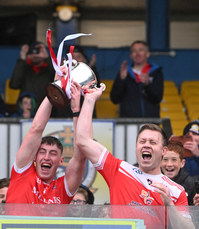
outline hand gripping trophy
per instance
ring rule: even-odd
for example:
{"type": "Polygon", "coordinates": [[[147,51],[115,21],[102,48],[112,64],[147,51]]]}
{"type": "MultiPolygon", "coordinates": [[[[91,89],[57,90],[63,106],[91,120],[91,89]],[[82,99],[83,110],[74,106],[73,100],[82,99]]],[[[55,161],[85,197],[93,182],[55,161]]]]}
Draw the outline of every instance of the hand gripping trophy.
{"type": "MultiPolygon", "coordinates": [[[[72,45],[70,48],[70,53],[67,54],[68,60],[64,60],[64,64],[67,68],[68,70],[66,75],[62,76],[62,73],[60,70],[60,66],[63,47],[64,41],[74,39],[81,36],[88,36],[92,34],[82,34],[82,33],[66,36],[59,46],[58,50],[57,59],[56,57],[53,50],[51,46],[51,32],[49,29],[47,32],[47,40],[48,44],[54,69],[62,77],[61,80],[58,80],[48,84],[46,90],[47,96],[49,100],[56,108],[63,109],[70,103],[70,88],[71,82],[72,80],[80,84],[82,89],[82,93],[84,94],[88,88],[93,88],[97,86],[97,81],[96,77],[94,73],[90,67],[84,63],[80,62],[75,61],[77,60],[72,59],[72,55],[74,47],[72,45]]],[[[105,89],[105,84],[104,86],[104,91],[105,89]]]]}

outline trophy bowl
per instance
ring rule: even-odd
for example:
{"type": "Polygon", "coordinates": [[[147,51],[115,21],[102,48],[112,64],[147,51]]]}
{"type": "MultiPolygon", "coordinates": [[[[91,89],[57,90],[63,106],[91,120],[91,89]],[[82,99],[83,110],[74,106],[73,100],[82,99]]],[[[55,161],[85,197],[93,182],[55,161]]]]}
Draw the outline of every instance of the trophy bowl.
{"type": "MultiPolygon", "coordinates": [[[[84,63],[73,60],[73,63],[70,76],[72,80],[80,84],[83,91],[87,89],[95,87],[97,85],[97,81],[96,77],[94,73],[90,67],[84,63]]],[[[59,109],[65,109],[68,104],[70,103],[70,99],[68,97],[66,93],[63,89],[61,80],[57,80],[48,84],[46,88],[46,93],[49,100],[52,104],[54,106],[59,109]]],[[[65,62],[68,63],[68,62],[69,61],[65,62]]]]}

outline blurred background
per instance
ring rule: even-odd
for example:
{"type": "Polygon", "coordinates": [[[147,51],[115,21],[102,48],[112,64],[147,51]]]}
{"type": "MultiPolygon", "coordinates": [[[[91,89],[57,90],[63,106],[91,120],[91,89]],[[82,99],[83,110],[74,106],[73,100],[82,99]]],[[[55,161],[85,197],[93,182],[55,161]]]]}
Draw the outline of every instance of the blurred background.
{"type": "Polygon", "coordinates": [[[199,66],[198,62],[199,58],[199,1],[195,0],[94,0],[8,0],[0,0],[0,56],[1,60],[0,67],[0,93],[4,95],[5,82],[10,76],[19,55],[20,46],[25,43],[29,43],[35,40],[43,41],[46,45],[46,29],[52,28],[53,44],[55,50],[66,35],[78,32],[88,33],[92,33],[92,37],[84,37],[75,41],[86,48],[89,57],[95,52],[97,56],[97,68],[102,79],[114,79],[117,71],[122,60],[129,58],[129,46],[135,40],[139,39],[148,41],[152,52],[151,59],[162,66],[164,74],[166,80],[174,80],[179,88],[183,80],[188,79],[198,79],[199,73],[199,66]]]}
{"type": "MultiPolygon", "coordinates": [[[[79,38],[65,45],[76,44],[84,47],[89,58],[96,53],[96,65],[101,81],[106,80],[107,88],[107,95],[105,99],[109,99],[109,94],[112,82],[115,78],[121,64],[124,59],[131,63],[129,56],[129,47],[132,42],[136,40],[144,40],[148,42],[150,47],[151,55],[149,60],[162,66],[165,80],[165,84],[164,97],[161,104],[161,118],[170,118],[170,121],[182,119],[184,124],[180,123],[176,126],[172,126],[174,133],[180,134],[185,123],[198,118],[198,102],[199,86],[195,83],[199,78],[199,0],[193,0],[94,0],[8,0],[0,0],[0,95],[6,100],[5,90],[6,86],[6,81],[10,78],[19,55],[21,45],[25,43],[29,44],[36,40],[42,41],[47,47],[46,38],[46,31],[50,28],[52,31],[52,45],[56,53],[58,46],[65,36],[75,33],[91,33],[92,36],[79,38]],[[191,101],[192,107],[188,113],[188,103],[185,99],[194,93],[194,97],[191,101]],[[194,81],[189,90],[185,86],[183,90],[183,81],[194,81]]],[[[108,109],[99,107],[97,116],[100,118],[118,118],[118,107],[109,106],[112,102],[108,101],[107,106],[111,108],[110,114],[105,114],[104,110],[108,111],[108,109]]]]}

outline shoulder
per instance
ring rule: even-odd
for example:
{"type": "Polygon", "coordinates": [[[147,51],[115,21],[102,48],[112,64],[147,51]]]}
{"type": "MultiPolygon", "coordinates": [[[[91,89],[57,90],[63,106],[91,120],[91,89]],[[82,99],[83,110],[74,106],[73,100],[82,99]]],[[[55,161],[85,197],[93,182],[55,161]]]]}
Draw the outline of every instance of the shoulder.
{"type": "Polygon", "coordinates": [[[186,157],[185,159],[186,163],[185,161],[185,167],[187,164],[191,164],[199,167],[199,157],[186,157]]]}
{"type": "Polygon", "coordinates": [[[59,177],[54,181],[59,182],[64,182],[65,176],[66,175],[64,175],[59,177]]]}
{"type": "Polygon", "coordinates": [[[143,174],[141,170],[137,167],[132,165],[125,161],[121,161],[119,168],[119,171],[130,177],[132,177],[137,180],[142,180],[143,174]]]}
{"type": "Polygon", "coordinates": [[[25,173],[27,171],[31,170],[32,171],[36,171],[35,168],[34,163],[33,165],[33,161],[32,161],[24,167],[22,168],[18,168],[15,161],[13,167],[13,171],[14,171],[19,174],[25,173]]]}
{"type": "Polygon", "coordinates": [[[157,64],[153,63],[150,63],[148,62],[151,68],[149,72],[150,73],[161,73],[162,75],[162,67],[157,64]]]}
{"type": "Polygon", "coordinates": [[[165,185],[169,188],[170,192],[172,192],[174,194],[179,194],[179,196],[181,192],[184,191],[184,187],[177,183],[171,180],[171,179],[164,175],[162,175],[162,180],[163,180],[165,185]]]}
{"type": "Polygon", "coordinates": [[[148,63],[152,69],[156,70],[157,69],[162,69],[162,67],[157,64],[152,62],[148,62],[148,63]]]}
{"type": "Polygon", "coordinates": [[[103,170],[105,165],[112,166],[110,165],[114,165],[116,164],[116,160],[120,160],[116,158],[105,148],[103,149],[105,150],[103,150],[97,163],[93,164],[93,166],[94,166],[96,170],[103,170]]]}
{"type": "Polygon", "coordinates": [[[137,167],[125,161],[121,161],[121,166],[120,164],[121,167],[134,172],[138,174],[142,174],[141,170],[137,167]]]}

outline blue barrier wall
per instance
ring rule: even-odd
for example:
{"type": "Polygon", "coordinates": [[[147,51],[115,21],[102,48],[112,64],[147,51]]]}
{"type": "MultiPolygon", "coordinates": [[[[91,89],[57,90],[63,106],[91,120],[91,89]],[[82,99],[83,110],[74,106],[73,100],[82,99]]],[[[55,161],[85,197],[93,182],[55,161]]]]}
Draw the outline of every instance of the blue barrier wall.
{"type": "MultiPolygon", "coordinates": [[[[166,80],[173,80],[179,88],[182,81],[187,80],[199,80],[199,50],[185,50],[175,50],[177,54],[173,57],[161,55],[157,56],[152,56],[149,60],[156,63],[163,67],[163,72],[166,80]]],[[[97,56],[97,63],[96,65],[101,79],[114,79],[119,69],[121,63],[125,58],[130,64],[129,51],[129,47],[117,48],[103,48],[89,47],[85,47],[89,58],[95,52],[97,56]]],[[[16,61],[19,56],[20,48],[19,46],[1,46],[0,49],[0,94],[4,93],[5,82],[7,78],[10,78],[15,65],[16,61]]]]}

